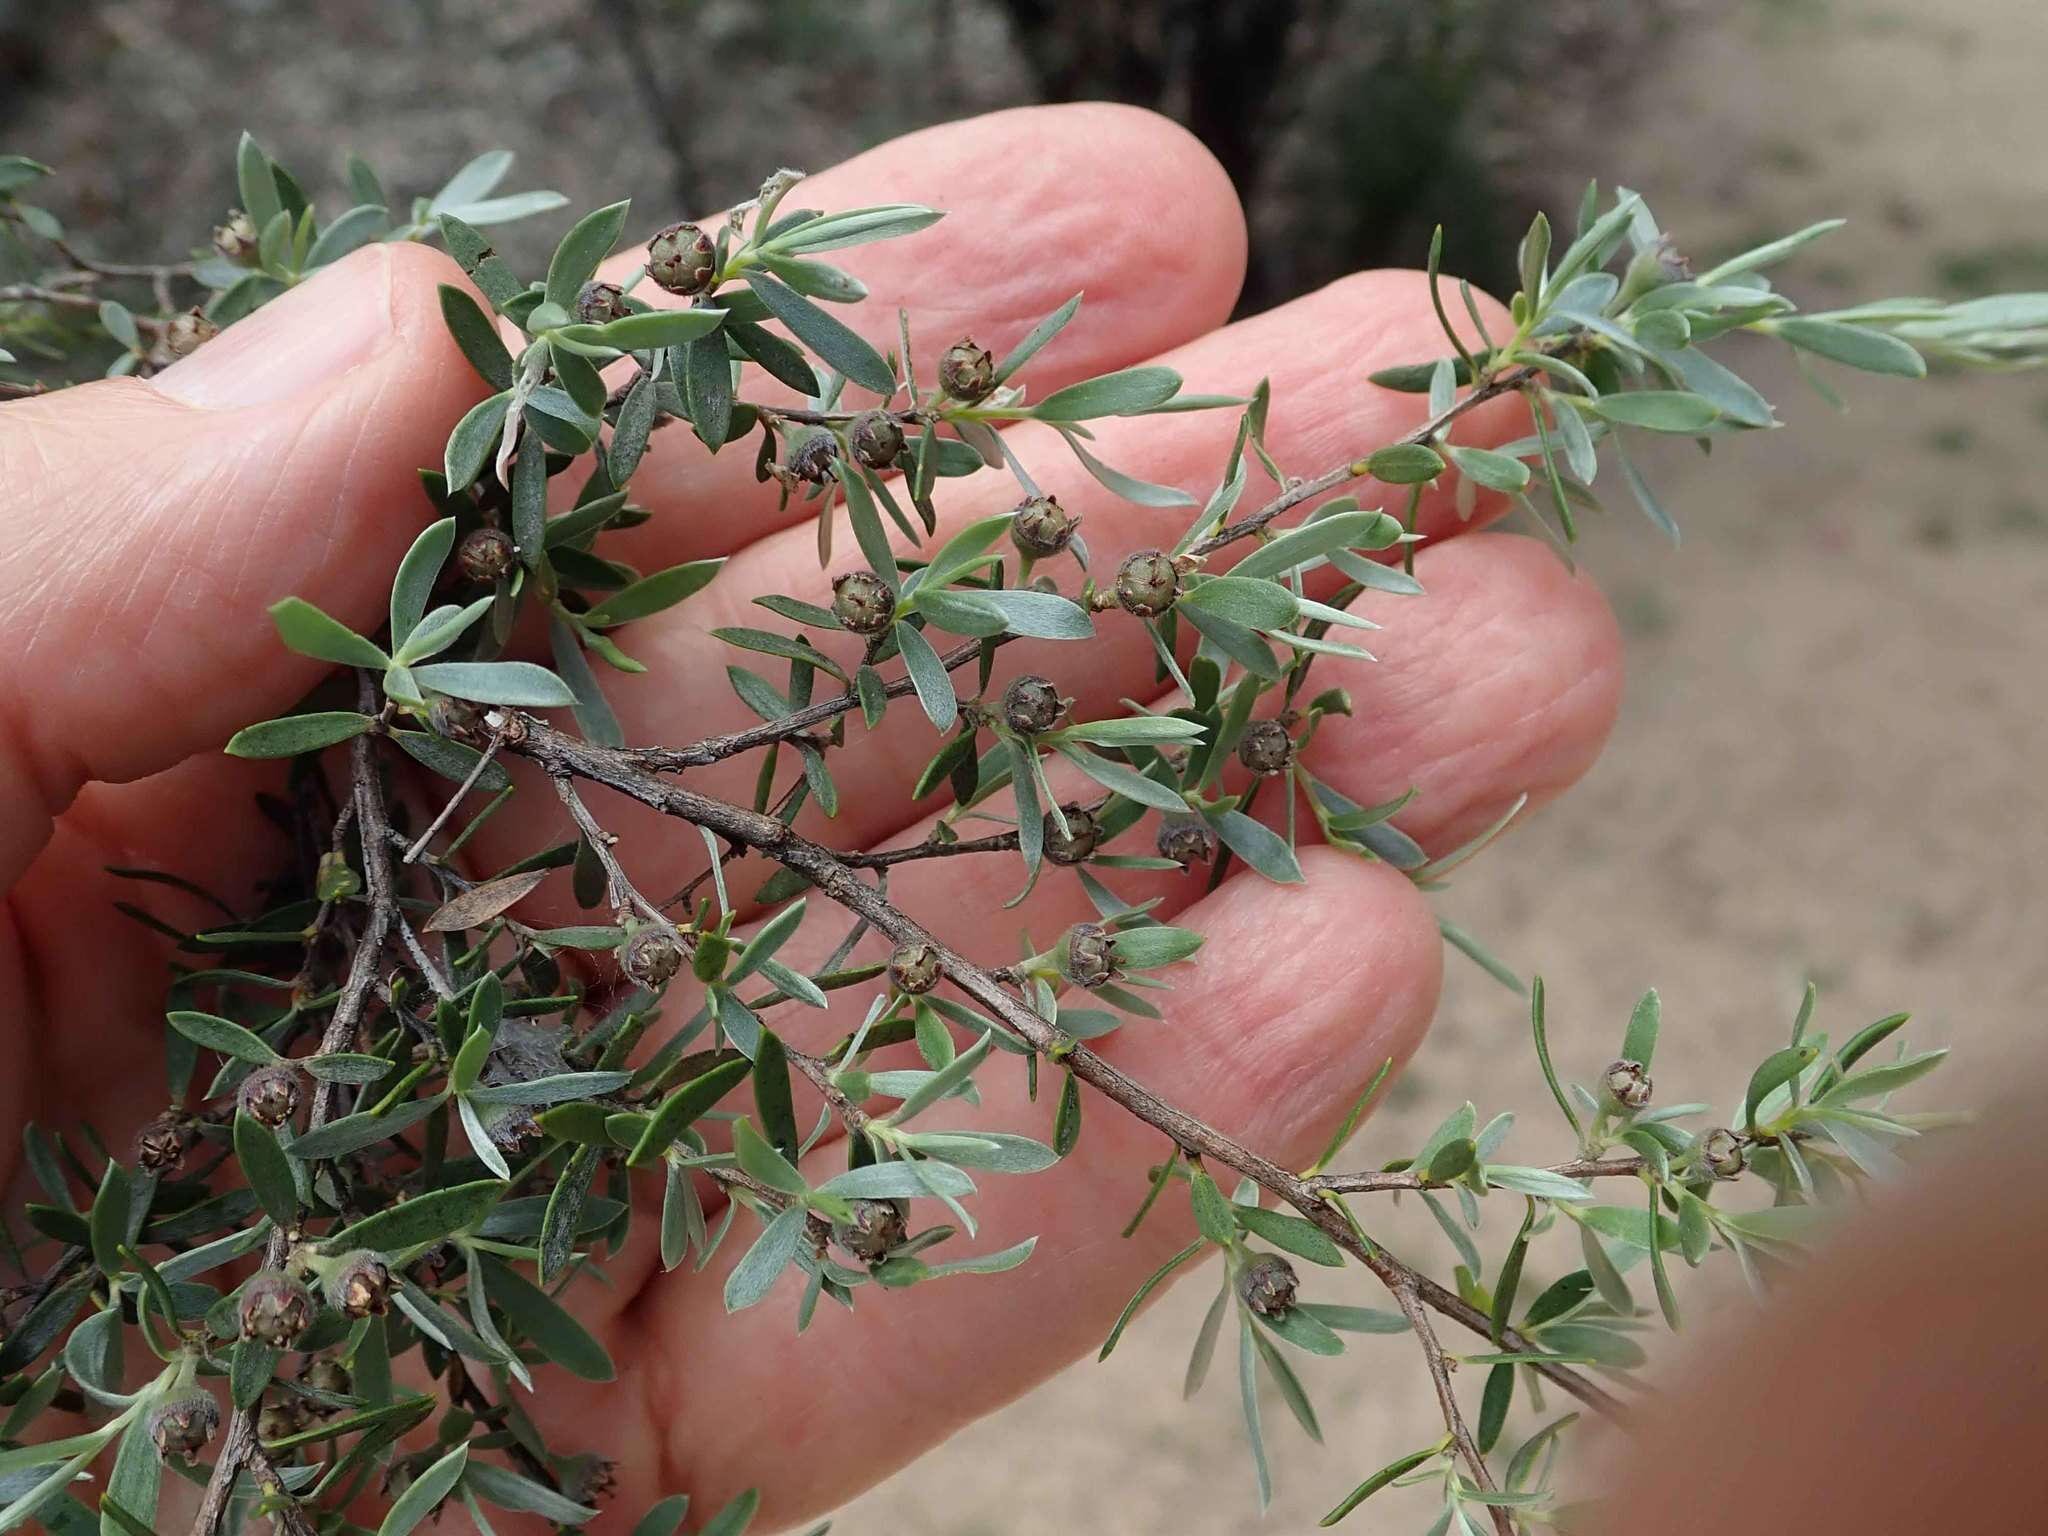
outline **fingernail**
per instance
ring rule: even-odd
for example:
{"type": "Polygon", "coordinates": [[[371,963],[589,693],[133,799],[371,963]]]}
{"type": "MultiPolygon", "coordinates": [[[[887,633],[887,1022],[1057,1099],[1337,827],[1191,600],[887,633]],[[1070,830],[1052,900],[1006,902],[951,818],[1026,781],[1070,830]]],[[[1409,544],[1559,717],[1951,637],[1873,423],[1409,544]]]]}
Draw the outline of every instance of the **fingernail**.
{"type": "Polygon", "coordinates": [[[165,369],[151,381],[158,392],[190,405],[208,409],[232,409],[281,401],[315,387],[328,386],[383,351],[394,339],[389,252],[382,246],[371,246],[340,260],[227,329],[190,356],[165,369]]]}

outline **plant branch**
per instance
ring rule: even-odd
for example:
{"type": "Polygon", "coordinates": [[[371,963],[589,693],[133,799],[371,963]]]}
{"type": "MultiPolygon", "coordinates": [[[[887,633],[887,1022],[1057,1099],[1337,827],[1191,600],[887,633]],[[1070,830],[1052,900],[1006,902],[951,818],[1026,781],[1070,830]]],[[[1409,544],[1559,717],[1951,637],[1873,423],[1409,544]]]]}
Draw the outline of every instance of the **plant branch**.
{"type": "MultiPolygon", "coordinates": [[[[1372,1193],[1433,1190],[1451,1187],[1448,1181],[1433,1180],[1412,1171],[1397,1172],[1366,1172],[1342,1175],[1328,1174],[1312,1176],[1303,1182],[1313,1190],[1334,1193],[1372,1193]]],[[[1572,1179],[1638,1175],[1645,1165],[1639,1156],[1617,1159],[1576,1159],[1548,1166],[1544,1171],[1572,1179]]]]}
{"type": "MultiPolygon", "coordinates": [[[[965,994],[1041,1053],[1054,1054],[1082,1080],[1192,1153],[1231,1168],[1298,1210],[1375,1274],[1390,1290],[1409,1285],[1425,1304],[1484,1336],[1493,1325],[1486,1314],[1412,1269],[1357,1231],[1332,1199],[1301,1177],[1253,1152],[1158,1097],[1084,1044],[1077,1043],[1006,990],[997,979],[907,917],[834,853],[776,820],[664,781],[643,770],[637,753],[591,745],[529,718],[524,740],[512,748],[559,778],[572,775],[590,779],[649,806],[767,855],[812,881],[825,895],[894,941],[931,944],[945,973],[965,994]]],[[[1610,1394],[1565,1365],[1542,1362],[1532,1368],[1581,1401],[1612,1417],[1621,1407],[1610,1394]]],[[[1541,1354],[1538,1345],[1508,1329],[1500,1335],[1510,1349],[1541,1354]]]]}
{"type": "MultiPolygon", "coordinates": [[[[1464,1421],[1450,1378],[1451,1367],[1413,1283],[1402,1283],[1392,1287],[1396,1301],[1420,1343],[1446,1426],[1477,1487],[1489,1493],[1496,1488],[1483,1456],[1464,1421]]],[[[1489,1512],[1499,1536],[1513,1536],[1513,1522],[1506,1508],[1490,1505],[1489,1512]]]]}
{"type": "MultiPolygon", "coordinates": [[[[1236,523],[1226,525],[1193,546],[1188,553],[1197,557],[1207,556],[1240,539],[1258,534],[1278,517],[1307,500],[1369,473],[1369,459],[1361,457],[1344,463],[1313,478],[1288,487],[1259,510],[1236,523]]],[[[1517,390],[1537,374],[1536,368],[1525,366],[1490,379],[1407,434],[1381,447],[1426,444],[1453,421],[1488,401],[1517,390]]]]}

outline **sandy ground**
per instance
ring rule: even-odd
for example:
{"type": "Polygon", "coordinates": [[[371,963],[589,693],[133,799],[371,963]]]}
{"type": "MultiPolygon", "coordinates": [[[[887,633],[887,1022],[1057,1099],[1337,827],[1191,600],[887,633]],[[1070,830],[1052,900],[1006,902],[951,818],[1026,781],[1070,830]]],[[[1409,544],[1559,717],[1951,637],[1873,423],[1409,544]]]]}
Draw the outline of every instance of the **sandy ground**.
{"type": "MultiPolygon", "coordinates": [[[[1919,386],[1851,377],[1845,418],[1807,391],[1781,357],[1759,346],[1747,366],[1793,430],[1726,446],[1709,461],[1676,444],[1656,467],[1688,540],[1674,553],[1626,504],[1589,536],[1583,559],[1613,597],[1629,636],[1631,683],[1611,749],[1585,784],[1458,881],[1441,908],[1550,984],[1557,1048],[1586,1072],[1611,1053],[1634,996],[1656,984],[1667,1008],[1658,1082],[1691,1099],[1740,1096],[1726,1063],[1756,1059],[1782,1035],[1805,977],[1823,986],[1823,1023],[1839,1032],[1911,1007],[1916,1043],[1954,1043],[1959,1064],[1939,1085],[1959,1103],[1991,1094],[2048,989],[2048,949],[2037,941],[2048,834],[2040,776],[2048,735],[2038,687],[2048,648],[2048,497],[2029,470],[2048,436],[2048,379],[1960,379],[1919,386]]],[[[2048,19],[2031,0],[1912,0],[1911,4],[1738,6],[1671,48],[1633,121],[1604,135],[1571,169],[1641,189],[1687,248],[1708,253],[1833,212],[1854,221],[1786,284],[1811,305],[1977,284],[2048,286],[2048,163],[2037,150],[2048,123],[2048,19]]],[[[1197,1276],[1146,1316],[1107,1365],[1081,1364],[843,1511],[839,1530],[958,1536],[1054,1529],[1219,1536],[1258,1524],[1230,1372],[1219,1370],[1193,1404],[1179,1401],[1182,1366],[1214,1276],[1197,1276]]],[[[1329,1447],[1318,1450],[1267,1405],[1279,1492],[1267,1528],[1305,1530],[1364,1472],[1429,1437],[1433,1410],[1408,1340],[1362,1339],[1351,1360],[1308,1372],[1329,1447]]],[[[1457,961],[1434,1037],[1389,1108],[1357,1142],[1364,1163],[1410,1148],[1460,1097],[1523,1114],[1516,1142],[1532,1161],[1560,1148],[1514,999],[1457,961]]],[[[1419,1530],[1429,1517],[1414,1495],[1392,1495],[1355,1529],[1419,1530]]],[[[1449,1270],[1442,1239],[1397,1218],[1415,1256],[1449,1270]]]]}

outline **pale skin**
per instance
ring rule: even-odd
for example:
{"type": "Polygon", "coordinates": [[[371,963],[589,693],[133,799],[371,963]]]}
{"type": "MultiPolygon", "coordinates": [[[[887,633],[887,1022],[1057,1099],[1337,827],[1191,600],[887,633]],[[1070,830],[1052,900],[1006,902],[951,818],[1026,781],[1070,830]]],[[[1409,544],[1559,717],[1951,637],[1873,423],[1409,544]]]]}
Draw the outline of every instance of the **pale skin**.
{"type": "MultiPolygon", "coordinates": [[[[437,251],[398,245],[359,253],[150,382],[108,382],[0,408],[0,477],[16,510],[0,558],[0,631],[10,663],[0,687],[0,867],[11,889],[0,937],[0,1053],[34,1067],[0,1078],[0,1181],[16,1187],[20,1123],[93,1121],[117,1146],[164,1103],[157,1054],[168,945],[110,911],[127,898],[187,927],[207,920],[197,902],[101,873],[111,863],[182,871],[240,902],[282,851],[250,797],[279,774],[219,755],[234,728],[290,709],[319,673],[277,645],[264,608],[293,592],[372,631],[395,563],[429,514],[414,477],[482,387],[443,330],[434,288],[460,275],[437,251]]],[[[810,180],[798,201],[823,208],[912,199],[950,211],[916,238],[839,254],[874,295],[848,317],[878,343],[892,343],[900,303],[926,356],[963,332],[1000,351],[1078,288],[1088,295],[1079,320],[1032,368],[1035,391],[1159,357],[1203,391],[1274,381],[1272,448],[1290,472],[1310,476],[1409,430],[1423,405],[1366,384],[1370,370],[1442,350],[1419,273],[1365,272],[1254,320],[1226,325],[1243,269],[1246,227],[1225,177],[1196,143],[1161,118],[1091,105],[999,114],[900,139],[810,180]]],[[[734,1319],[723,1316],[717,1275],[662,1280],[644,1241],[576,1295],[621,1368],[603,1389],[553,1379],[531,1404],[565,1449],[598,1448],[621,1461],[620,1526],[661,1493],[688,1489],[702,1508],[758,1482],[774,1525],[824,1512],[1096,1345],[1132,1288],[1192,1230],[1171,1199],[1132,1241],[1116,1238],[1164,1146],[1157,1135],[1098,1102],[1076,1155],[1046,1175],[982,1181],[980,1249],[1039,1234],[1037,1257],[1020,1270],[864,1298],[795,1338],[790,1294],[734,1319]]],[[[1361,803],[1420,789],[1402,825],[1429,848],[1454,847],[1521,793],[1548,800],[1588,768],[1613,722],[1621,679],[1615,624],[1598,592],[1529,540],[1473,536],[1446,494],[1430,495],[1416,570],[1428,596],[1371,603],[1378,664],[1318,663],[1320,685],[1349,688],[1358,713],[1329,721],[1313,746],[1313,768],[1361,803]]],[[[1442,954],[1429,908],[1397,872],[1307,847],[1308,886],[1279,888],[1239,871],[1205,897],[1199,879],[1139,876],[1119,887],[1211,939],[1161,1024],[1126,1028],[1108,1052],[1145,1085],[1283,1164],[1306,1162],[1379,1063],[1418,1047],[1438,997],[1442,954]]],[[[659,435],[633,489],[659,516],[617,547],[644,570],[721,553],[732,562],[704,595],[621,636],[652,672],[611,690],[630,741],[680,743],[750,722],[721,673],[736,655],[704,632],[762,620],[761,591],[826,600],[813,529],[753,480],[751,449],[710,458],[674,428],[659,435]]],[[[1015,861],[954,858],[900,869],[891,895],[989,965],[1011,959],[1022,927],[1044,941],[1091,912],[1073,880],[1052,879],[1014,913],[1015,861]]],[[[907,791],[936,738],[907,706],[836,761],[844,808],[812,833],[846,849],[916,840],[928,824],[907,791]]],[[[1219,412],[1102,423],[1097,451],[1121,468],[1206,495],[1236,424],[1219,412]]],[[[1011,646],[1006,669],[1050,672],[1088,716],[1158,692],[1137,626],[1107,622],[1087,653],[1011,646]]],[[[1117,503],[1026,429],[1017,450],[1083,524],[1099,570],[1130,550],[1172,541],[1183,515],[1117,503]]],[[[636,882],[659,900],[703,866],[695,833],[590,791],[636,882]]],[[[561,806],[530,779],[520,821],[509,812],[471,848],[485,870],[560,836],[561,806]]],[[[985,1123],[1042,1135],[1049,1114],[1008,1070],[984,1077],[985,1123]]],[[[946,525],[1005,510],[1016,493],[994,474],[939,502],[946,525]]],[[[867,999],[785,1022],[793,1043],[813,1049],[845,1032],[867,999]]],[[[1496,404],[1463,419],[1455,440],[1481,445],[1516,435],[1514,407],[1496,404]]],[[[751,759],[692,773],[693,788],[744,800],[755,768],[751,759]]],[[[844,924],[815,920],[797,942],[822,957],[844,924]]],[[[845,1151],[831,1143],[810,1154],[825,1177],[845,1151]]]]}

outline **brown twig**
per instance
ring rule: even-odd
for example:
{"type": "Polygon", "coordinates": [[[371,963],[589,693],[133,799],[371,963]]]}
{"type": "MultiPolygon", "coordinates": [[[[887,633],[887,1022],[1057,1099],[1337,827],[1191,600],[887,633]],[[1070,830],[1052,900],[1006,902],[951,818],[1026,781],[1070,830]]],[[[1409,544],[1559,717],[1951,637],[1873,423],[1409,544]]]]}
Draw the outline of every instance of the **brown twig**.
{"type": "MultiPolygon", "coordinates": [[[[1483,1456],[1464,1421],[1450,1378],[1451,1367],[1413,1283],[1402,1283],[1392,1287],[1395,1299],[1420,1343],[1446,1427],[1477,1488],[1491,1492],[1495,1486],[1483,1456]]],[[[1507,1509],[1490,1505],[1489,1512],[1499,1536],[1513,1536],[1513,1525],[1507,1509]]]]}
{"type": "MultiPolygon", "coordinates": [[[[1451,1187],[1450,1181],[1434,1180],[1412,1171],[1394,1172],[1368,1172],[1341,1175],[1327,1174],[1312,1176],[1303,1181],[1313,1190],[1335,1193],[1371,1193],[1436,1190],[1451,1187]]],[[[1543,1170],[1569,1179],[1583,1179],[1637,1175],[1645,1165],[1639,1156],[1616,1159],[1577,1159],[1552,1165],[1543,1170]]]]}

